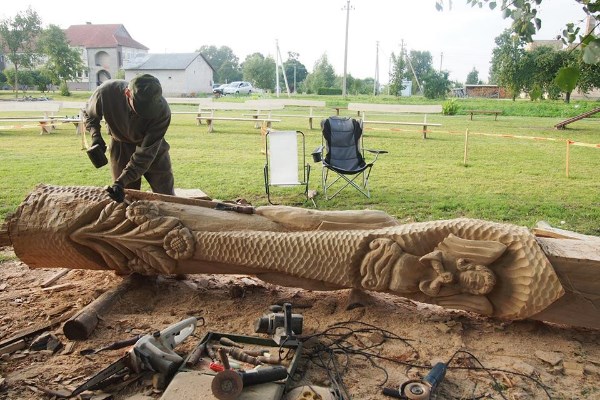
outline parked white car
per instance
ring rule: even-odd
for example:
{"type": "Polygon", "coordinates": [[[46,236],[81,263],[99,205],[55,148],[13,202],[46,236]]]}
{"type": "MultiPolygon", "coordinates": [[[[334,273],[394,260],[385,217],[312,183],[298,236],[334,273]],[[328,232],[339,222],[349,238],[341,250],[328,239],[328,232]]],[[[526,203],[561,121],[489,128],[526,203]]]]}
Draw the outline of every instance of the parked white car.
{"type": "Polygon", "coordinates": [[[223,94],[227,95],[229,94],[233,94],[237,95],[242,94],[251,94],[253,90],[251,83],[243,81],[234,81],[229,84],[223,88],[223,94]]]}

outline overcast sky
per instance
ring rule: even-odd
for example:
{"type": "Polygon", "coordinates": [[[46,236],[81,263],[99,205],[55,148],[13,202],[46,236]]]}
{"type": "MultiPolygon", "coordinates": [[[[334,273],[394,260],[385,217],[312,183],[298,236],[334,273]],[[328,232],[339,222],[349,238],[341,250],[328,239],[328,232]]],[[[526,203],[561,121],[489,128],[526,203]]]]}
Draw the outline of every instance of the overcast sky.
{"type": "MultiPolygon", "coordinates": [[[[300,53],[299,59],[311,72],[316,61],[325,53],[338,75],[343,75],[347,0],[306,0],[300,1],[272,0],[221,0],[205,1],[175,0],[156,2],[129,0],[106,0],[95,2],[63,0],[4,0],[0,12],[0,18],[12,18],[19,12],[25,11],[28,5],[40,15],[43,25],[55,24],[63,28],[88,22],[96,24],[123,24],[133,38],[149,48],[151,53],[171,53],[192,52],[204,45],[229,46],[242,62],[247,55],[256,52],[275,57],[277,40],[284,61],[288,52],[300,53]]],[[[480,79],[487,80],[494,40],[511,22],[503,19],[499,10],[472,8],[466,5],[466,0],[453,0],[453,9],[437,13],[434,0],[350,0],[347,72],[357,78],[374,77],[378,60],[380,82],[388,82],[390,53],[399,53],[402,40],[408,50],[429,51],[433,57],[433,67],[450,71],[450,79],[464,82],[468,73],[474,68],[478,69],[480,79]]],[[[551,39],[561,32],[566,22],[579,22],[585,17],[580,5],[573,0],[544,0],[541,12],[543,27],[535,39],[551,39]]]]}

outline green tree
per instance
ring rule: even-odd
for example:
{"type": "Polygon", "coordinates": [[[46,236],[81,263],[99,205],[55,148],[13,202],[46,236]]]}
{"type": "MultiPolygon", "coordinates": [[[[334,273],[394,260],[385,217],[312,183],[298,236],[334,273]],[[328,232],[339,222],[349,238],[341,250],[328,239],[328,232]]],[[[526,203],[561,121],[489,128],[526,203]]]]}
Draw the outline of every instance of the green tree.
{"type": "Polygon", "coordinates": [[[412,80],[412,90],[414,94],[419,90],[420,84],[424,77],[433,69],[432,60],[432,54],[428,51],[411,50],[408,56],[408,67],[405,73],[406,79],[412,80]],[[420,82],[416,82],[418,78],[420,82]]]}
{"type": "Polygon", "coordinates": [[[275,60],[271,57],[265,57],[260,53],[254,53],[247,56],[242,64],[243,78],[244,80],[252,82],[254,86],[264,89],[268,89],[273,90],[275,87],[276,76],[275,78],[275,60]]]}
{"type": "Polygon", "coordinates": [[[30,71],[32,81],[33,81],[32,85],[36,87],[39,91],[44,92],[48,90],[48,88],[52,82],[50,72],[44,68],[42,69],[34,70],[30,71]]]}
{"type": "MultiPolygon", "coordinates": [[[[524,42],[532,42],[532,35],[542,27],[542,21],[538,14],[538,10],[543,0],[502,0],[500,8],[504,18],[512,18],[512,23],[511,30],[517,34],[524,42]]],[[[600,63],[600,38],[596,36],[594,29],[584,35],[580,35],[580,28],[575,26],[574,22],[567,22],[561,36],[559,36],[564,44],[571,44],[579,41],[577,46],[581,48],[581,58],[584,63],[591,64],[596,64],[600,63]]],[[[600,0],[573,0],[582,6],[582,10],[596,21],[600,20],[600,0]]],[[[493,11],[498,5],[498,0],[466,0],[467,4],[481,7],[486,3],[493,11]]],[[[444,7],[444,0],[436,0],[436,8],[441,11],[444,7]]],[[[577,72],[574,68],[562,72],[567,74],[577,72]]],[[[573,75],[570,80],[578,78],[573,75]]],[[[450,5],[452,0],[447,0],[450,5]]]]}
{"type": "Polygon", "coordinates": [[[561,90],[557,85],[555,79],[559,71],[566,61],[567,53],[562,50],[558,51],[551,47],[545,46],[540,46],[526,53],[522,63],[522,74],[529,77],[525,85],[526,92],[532,85],[536,85],[551,99],[559,99],[561,90]]]}
{"type": "Polygon", "coordinates": [[[566,93],[565,100],[566,104],[570,102],[570,97],[571,93],[576,87],[579,76],[579,70],[574,67],[567,67],[561,69],[560,73],[558,73],[555,79],[555,83],[560,89],[566,93]]]}
{"type": "Polygon", "coordinates": [[[283,67],[289,84],[292,92],[297,92],[297,88],[293,86],[295,81],[296,86],[300,86],[309,74],[304,64],[299,61],[299,53],[293,52],[288,52],[288,59],[283,63],[283,67]]]}
{"type": "MultiPolygon", "coordinates": [[[[347,93],[350,95],[373,95],[374,78],[369,78],[361,79],[353,77],[350,73],[347,76],[347,93]]],[[[341,87],[343,82],[343,76],[337,76],[333,87],[341,87]]]]}
{"type": "Polygon", "coordinates": [[[397,56],[392,52],[392,73],[390,79],[390,93],[397,97],[401,95],[401,91],[405,88],[402,84],[402,80],[404,79],[406,71],[406,63],[402,55],[397,56]]]}
{"type": "Polygon", "coordinates": [[[449,91],[451,87],[451,83],[449,79],[449,72],[445,71],[438,72],[432,69],[424,78],[424,96],[429,99],[444,99],[449,91]]]}
{"type": "Polygon", "coordinates": [[[208,46],[204,45],[198,50],[208,61],[215,71],[214,80],[216,82],[230,82],[242,79],[242,72],[239,63],[239,58],[235,55],[230,47],[226,46],[217,47],[213,45],[208,46]]]}
{"type": "Polygon", "coordinates": [[[481,82],[479,79],[479,73],[475,67],[474,66],[470,73],[467,76],[465,84],[481,84],[481,82]]]}
{"type": "Polygon", "coordinates": [[[600,64],[593,64],[585,63],[582,59],[578,53],[581,50],[576,50],[573,58],[577,61],[578,71],[579,69],[578,89],[583,93],[587,93],[595,88],[600,88],[600,64]]]}
{"type": "Polygon", "coordinates": [[[523,60],[525,56],[525,52],[523,43],[518,37],[512,36],[510,30],[505,30],[501,35],[495,38],[496,47],[493,50],[490,71],[490,82],[506,88],[511,94],[513,101],[527,85],[527,81],[529,77],[523,67],[523,60]]]}
{"type": "Polygon", "coordinates": [[[336,77],[334,69],[332,65],[328,61],[327,55],[323,54],[315,63],[313,68],[313,72],[307,76],[305,84],[308,92],[311,93],[317,93],[319,88],[330,88],[334,87],[336,77]]]}
{"type": "Polygon", "coordinates": [[[25,93],[30,86],[36,86],[36,81],[35,81],[33,72],[30,70],[21,70],[15,71],[15,69],[11,69],[9,70],[5,70],[7,81],[14,88],[18,85],[22,86],[25,93]]]}
{"type": "MultiPolygon", "coordinates": [[[[83,62],[79,53],[76,49],[70,47],[65,34],[61,28],[55,25],[49,25],[49,27],[43,31],[40,36],[39,45],[40,49],[47,57],[45,68],[52,84],[59,85],[63,84],[68,88],[66,81],[75,81],[84,68],[83,62]]],[[[67,89],[66,95],[70,94],[67,89]]]]}
{"type": "Polygon", "coordinates": [[[25,12],[19,12],[14,18],[7,18],[0,21],[0,47],[6,50],[6,58],[14,65],[15,89],[15,96],[18,97],[19,83],[19,68],[31,68],[37,59],[37,54],[35,40],[41,30],[41,20],[38,14],[29,7],[25,12]]]}

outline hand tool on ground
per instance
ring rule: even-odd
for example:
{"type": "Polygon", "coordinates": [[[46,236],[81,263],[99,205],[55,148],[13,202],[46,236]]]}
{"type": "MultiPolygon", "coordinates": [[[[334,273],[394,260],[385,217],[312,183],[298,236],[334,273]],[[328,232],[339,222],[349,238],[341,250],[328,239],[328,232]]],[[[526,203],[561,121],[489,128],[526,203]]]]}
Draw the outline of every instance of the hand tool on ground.
{"type": "Polygon", "coordinates": [[[400,393],[402,397],[411,400],[428,400],[435,391],[437,387],[444,379],[447,368],[447,364],[438,361],[424,378],[420,380],[410,380],[404,383],[400,387],[400,393]]]}
{"type": "Polygon", "coordinates": [[[212,393],[218,400],[234,400],[240,395],[244,387],[269,382],[273,382],[287,378],[287,369],[282,366],[275,366],[271,367],[264,367],[244,372],[240,372],[228,369],[218,373],[213,379],[211,386],[212,393]]]}
{"type": "Polygon", "coordinates": [[[170,326],[160,331],[141,337],[125,355],[95,375],[86,382],[75,389],[68,397],[75,396],[87,390],[89,390],[113,376],[122,372],[126,369],[132,372],[138,373],[143,370],[154,371],[164,375],[170,378],[177,370],[183,362],[183,358],[174,352],[174,348],[194,332],[197,322],[196,317],[191,317],[170,326]]]}
{"type": "Polygon", "coordinates": [[[292,305],[286,302],[283,307],[279,306],[271,306],[272,313],[263,315],[255,321],[254,329],[256,333],[267,333],[273,335],[273,340],[278,344],[287,347],[297,346],[298,341],[296,335],[302,334],[303,324],[303,316],[300,314],[292,314],[292,305]]]}

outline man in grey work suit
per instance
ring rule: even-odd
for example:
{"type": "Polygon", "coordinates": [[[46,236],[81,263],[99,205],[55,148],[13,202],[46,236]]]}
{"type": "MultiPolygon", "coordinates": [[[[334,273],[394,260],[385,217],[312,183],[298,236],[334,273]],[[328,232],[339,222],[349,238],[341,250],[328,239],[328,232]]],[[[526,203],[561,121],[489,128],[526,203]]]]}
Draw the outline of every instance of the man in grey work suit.
{"type": "Polygon", "coordinates": [[[144,176],[155,193],[174,195],[174,180],[169,153],[169,146],[164,137],[171,121],[171,111],[162,94],[162,88],[157,78],[147,73],[135,77],[128,83],[123,80],[109,80],[100,85],[90,97],[85,113],[85,125],[92,138],[92,146],[98,144],[105,152],[106,146],[101,134],[101,121],[103,117],[111,137],[110,150],[111,169],[114,182],[107,190],[114,201],[121,202],[125,199],[124,188],[141,189],[141,176],[144,176]]]}

